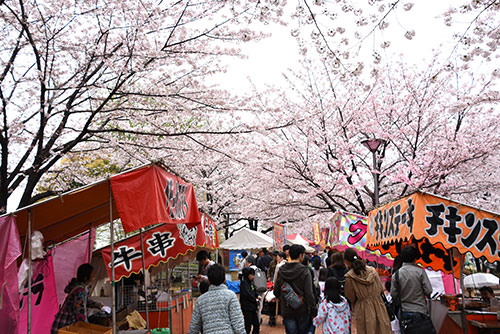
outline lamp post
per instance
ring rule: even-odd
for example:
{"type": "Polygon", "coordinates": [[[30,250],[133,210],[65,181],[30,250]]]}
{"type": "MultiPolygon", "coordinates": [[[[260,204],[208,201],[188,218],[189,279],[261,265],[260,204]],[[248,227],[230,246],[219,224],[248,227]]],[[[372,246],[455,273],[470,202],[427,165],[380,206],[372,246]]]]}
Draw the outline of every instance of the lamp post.
{"type": "Polygon", "coordinates": [[[378,150],[381,145],[386,143],[386,141],[382,139],[369,139],[362,142],[362,144],[366,147],[372,152],[373,160],[373,173],[372,171],[374,182],[374,205],[376,208],[379,204],[379,170],[377,164],[377,158],[376,154],[378,150]]]}

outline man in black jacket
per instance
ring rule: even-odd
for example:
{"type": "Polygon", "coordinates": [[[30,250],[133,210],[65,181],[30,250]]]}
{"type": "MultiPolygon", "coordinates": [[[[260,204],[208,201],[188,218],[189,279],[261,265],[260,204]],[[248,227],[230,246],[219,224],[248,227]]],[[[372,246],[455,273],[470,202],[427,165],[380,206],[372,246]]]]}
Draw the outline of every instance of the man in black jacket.
{"type": "Polygon", "coordinates": [[[285,329],[287,334],[295,333],[302,334],[306,334],[310,323],[310,311],[315,306],[315,302],[312,287],[312,278],[308,267],[304,266],[301,262],[304,260],[305,248],[300,245],[292,245],[289,252],[291,260],[281,267],[278,273],[274,288],[274,293],[276,297],[280,299],[280,303],[282,307],[282,314],[284,319],[285,329]],[[282,286],[285,281],[292,287],[296,294],[302,298],[303,304],[295,310],[288,305],[282,292],[282,286]]]}
{"type": "Polygon", "coordinates": [[[260,322],[258,317],[258,313],[259,301],[260,297],[257,292],[253,282],[255,274],[255,269],[248,267],[243,269],[240,287],[240,302],[243,315],[244,316],[245,330],[247,334],[249,334],[253,326],[252,334],[259,334],[260,328],[260,322]]]}

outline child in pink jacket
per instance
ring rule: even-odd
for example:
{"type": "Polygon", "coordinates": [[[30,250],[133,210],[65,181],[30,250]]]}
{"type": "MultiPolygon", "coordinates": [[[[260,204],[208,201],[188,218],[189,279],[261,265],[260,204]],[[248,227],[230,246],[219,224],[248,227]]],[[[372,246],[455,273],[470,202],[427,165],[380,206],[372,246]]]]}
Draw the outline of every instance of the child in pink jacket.
{"type": "Polygon", "coordinates": [[[313,323],[316,328],[323,324],[323,334],[346,334],[350,333],[351,318],[351,314],[348,302],[340,293],[341,286],[338,280],[334,277],[330,277],[325,281],[324,295],[325,297],[319,307],[317,316],[313,319],[313,323]]]}

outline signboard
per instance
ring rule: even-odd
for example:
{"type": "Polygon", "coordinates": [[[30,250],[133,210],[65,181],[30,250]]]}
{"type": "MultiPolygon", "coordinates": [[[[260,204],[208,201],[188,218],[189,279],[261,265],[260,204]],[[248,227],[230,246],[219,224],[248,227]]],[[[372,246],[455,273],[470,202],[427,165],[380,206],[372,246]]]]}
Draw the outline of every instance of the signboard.
{"type": "MultiPolygon", "coordinates": [[[[452,270],[448,250],[455,247],[462,255],[469,251],[477,258],[484,256],[489,262],[500,261],[499,248],[500,227],[498,215],[457,203],[434,195],[423,193],[415,193],[404,198],[369,212],[369,232],[367,238],[367,244],[372,248],[379,249],[383,252],[399,253],[396,248],[398,243],[407,242],[417,245],[422,256],[418,261],[425,266],[429,266],[435,270],[452,270]]],[[[453,260],[453,267],[457,267],[457,261],[453,260]]]]}
{"type": "Polygon", "coordinates": [[[320,246],[323,248],[330,246],[330,233],[331,229],[328,227],[321,229],[320,242],[320,246]]]}
{"type": "Polygon", "coordinates": [[[240,254],[245,250],[230,250],[229,253],[229,270],[232,271],[238,271],[239,269],[239,265],[243,259],[242,255],[240,254]]]}
{"type": "MultiPolygon", "coordinates": [[[[197,246],[208,247],[218,242],[217,233],[214,221],[206,219],[207,226],[200,225],[190,228],[185,224],[165,224],[143,233],[143,247],[145,258],[145,266],[147,270],[152,266],[156,266],[160,263],[165,263],[170,259],[174,259],[189,252],[194,250],[197,246]],[[209,235],[205,235],[205,230],[209,230],[209,235]]],[[[141,249],[140,234],[117,243],[114,248],[115,280],[117,281],[124,277],[128,277],[133,273],[139,273],[142,269],[142,253],[141,249]]],[[[111,277],[111,259],[110,246],[102,250],[102,254],[110,279],[111,277]]]]}
{"type": "Polygon", "coordinates": [[[366,249],[367,234],[368,226],[368,218],[364,216],[338,211],[331,219],[331,231],[338,231],[330,239],[332,242],[331,246],[341,251],[345,250],[347,248],[355,248],[360,256],[366,260],[380,263],[391,267],[394,261],[388,256],[383,256],[378,252],[372,252],[366,249]]]}
{"type": "Polygon", "coordinates": [[[282,224],[274,223],[273,228],[273,234],[274,248],[277,250],[282,250],[285,242],[285,236],[284,225],[282,224]]]}
{"type": "Polygon", "coordinates": [[[203,229],[205,236],[205,241],[204,246],[213,249],[219,248],[219,244],[218,235],[215,222],[207,214],[203,213],[202,212],[201,219],[201,226],[203,229]]]}
{"type": "Polygon", "coordinates": [[[316,245],[320,244],[321,240],[320,231],[320,224],[318,223],[314,223],[313,227],[313,231],[314,241],[316,245]]]}
{"type": "Polygon", "coordinates": [[[334,216],[332,219],[332,230],[337,231],[337,235],[333,238],[336,241],[331,245],[343,245],[355,248],[360,251],[366,251],[366,236],[368,225],[367,217],[339,211],[334,216]]]}
{"type": "Polygon", "coordinates": [[[190,227],[200,223],[201,219],[192,185],[184,181],[179,177],[168,172],[157,165],[151,165],[124,174],[111,177],[111,186],[124,231],[128,233],[140,228],[160,223],[175,224],[189,224],[190,227]]]}

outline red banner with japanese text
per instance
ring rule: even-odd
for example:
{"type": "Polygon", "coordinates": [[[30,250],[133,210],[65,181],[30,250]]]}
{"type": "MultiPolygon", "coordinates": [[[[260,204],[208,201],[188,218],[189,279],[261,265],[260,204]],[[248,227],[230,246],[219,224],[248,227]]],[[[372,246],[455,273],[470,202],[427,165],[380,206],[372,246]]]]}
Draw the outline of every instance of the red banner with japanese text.
{"type": "Polygon", "coordinates": [[[273,234],[274,248],[277,250],[282,250],[285,242],[285,236],[284,225],[276,223],[274,223],[273,226],[273,234]]]}
{"type": "Polygon", "coordinates": [[[418,192],[404,198],[371,211],[369,217],[367,240],[367,245],[372,249],[377,249],[384,253],[390,252],[395,257],[404,245],[415,245],[419,250],[421,255],[417,262],[421,263],[425,267],[451,272],[453,266],[453,273],[457,276],[458,261],[450,256],[450,250],[455,247],[461,255],[470,252],[477,258],[484,256],[489,262],[500,261],[500,220],[496,214],[454,202],[434,195],[418,192]]]}
{"type": "Polygon", "coordinates": [[[149,165],[134,171],[112,177],[110,182],[118,211],[120,216],[124,231],[128,233],[140,228],[160,223],[173,224],[187,224],[193,226],[201,222],[193,187],[190,183],[185,182],[179,177],[168,172],[158,165],[149,165]]]}
{"type": "Polygon", "coordinates": [[[201,213],[201,226],[203,229],[205,236],[205,241],[204,246],[210,248],[215,249],[219,247],[219,243],[217,231],[216,224],[211,217],[204,213],[201,213]]]}
{"type": "MultiPolygon", "coordinates": [[[[197,247],[213,248],[214,243],[218,245],[217,234],[214,222],[210,219],[205,219],[206,224],[204,228],[201,224],[194,227],[190,228],[185,224],[165,224],[144,232],[143,233],[143,247],[145,259],[145,265],[146,269],[159,264],[186,254],[192,251],[197,247]],[[208,236],[204,231],[209,231],[208,236]]],[[[142,269],[142,252],[141,248],[140,235],[136,235],[114,245],[115,280],[117,281],[124,277],[128,277],[133,273],[139,273],[142,269]]],[[[110,247],[107,247],[102,250],[102,254],[110,280],[111,278],[111,258],[110,247]]]]}

